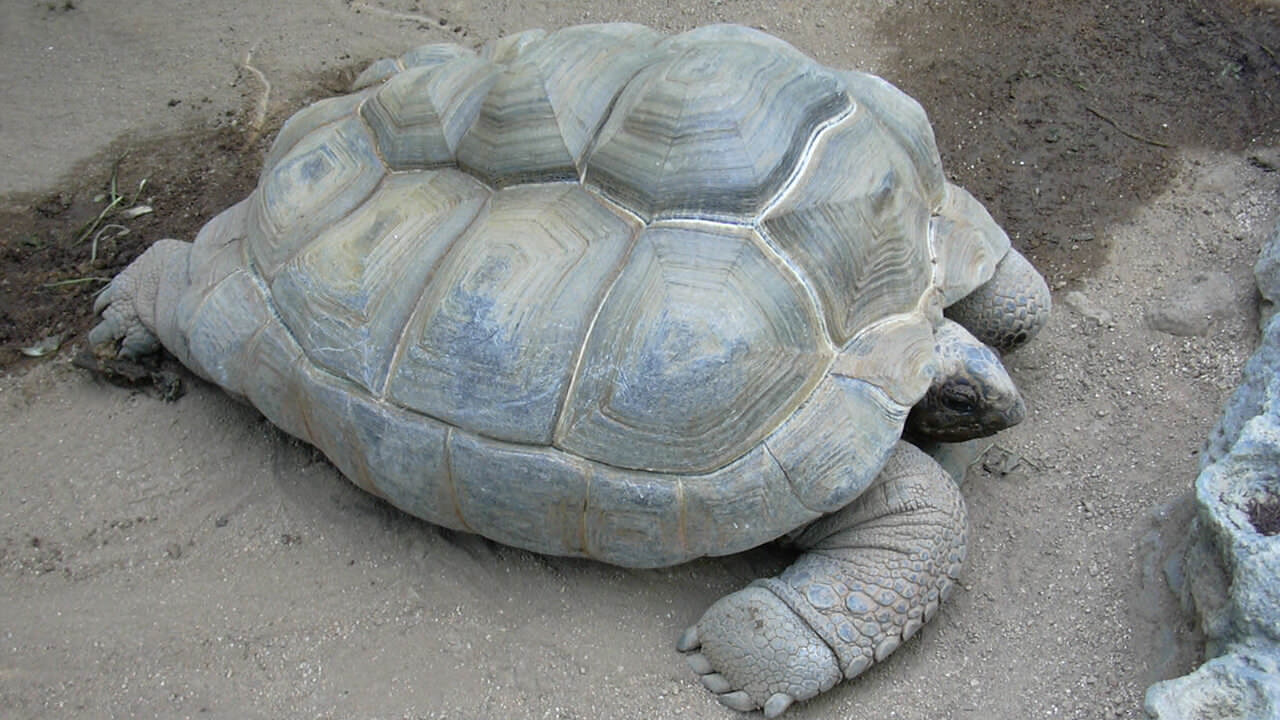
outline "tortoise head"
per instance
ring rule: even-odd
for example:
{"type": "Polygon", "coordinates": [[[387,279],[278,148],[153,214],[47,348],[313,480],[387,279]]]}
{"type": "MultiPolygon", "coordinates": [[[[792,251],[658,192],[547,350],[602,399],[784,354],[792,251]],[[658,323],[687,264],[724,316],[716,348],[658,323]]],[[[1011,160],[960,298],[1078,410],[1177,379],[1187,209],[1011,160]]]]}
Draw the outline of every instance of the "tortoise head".
{"type": "Polygon", "coordinates": [[[1025,416],[1025,406],[1017,389],[994,350],[982,343],[956,322],[945,320],[936,330],[936,353],[938,372],[925,396],[912,408],[907,421],[908,432],[924,439],[946,442],[959,442],[989,435],[1022,422],[1025,416]]]}

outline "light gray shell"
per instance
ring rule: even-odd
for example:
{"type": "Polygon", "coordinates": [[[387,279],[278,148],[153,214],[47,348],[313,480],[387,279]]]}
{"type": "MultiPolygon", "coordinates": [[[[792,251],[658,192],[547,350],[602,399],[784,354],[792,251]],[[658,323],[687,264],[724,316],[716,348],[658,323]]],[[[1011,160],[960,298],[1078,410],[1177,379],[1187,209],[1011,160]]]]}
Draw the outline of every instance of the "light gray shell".
{"type": "Polygon", "coordinates": [[[927,118],[916,103],[877,77],[825,69],[778,39],[738,26],[715,26],[668,38],[636,25],[599,25],[505,37],[477,54],[452,44],[427,46],[370,67],[351,95],[318,103],[290,118],[275,141],[255,194],[206,226],[193,251],[210,267],[198,308],[188,309],[190,342],[215,342],[226,323],[253,328],[251,341],[204,371],[249,399],[279,426],[319,446],[355,482],[428,520],[542,552],[592,556],[627,565],[654,566],[753,547],[847,503],[875,476],[933,373],[933,325],[947,287],[982,283],[982,272],[944,267],[981,265],[983,250],[931,248],[931,224],[944,204],[975,201],[944,183],[927,118]]]}

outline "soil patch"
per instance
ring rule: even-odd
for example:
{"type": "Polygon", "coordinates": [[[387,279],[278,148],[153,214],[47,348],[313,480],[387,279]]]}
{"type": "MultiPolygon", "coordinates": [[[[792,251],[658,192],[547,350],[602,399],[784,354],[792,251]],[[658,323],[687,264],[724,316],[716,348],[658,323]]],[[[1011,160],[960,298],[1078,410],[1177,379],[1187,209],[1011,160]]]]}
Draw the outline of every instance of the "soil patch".
{"type": "Polygon", "coordinates": [[[160,237],[191,238],[214,215],[245,196],[256,183],[264,141],[249,146],[241,129],[221,129],[151,140],[122,139],[70,177],[64,186],[45,194],[12,198],[0,212],[0,276],[0,370],[28,361],[24,351],[51,337],[67,342],[82,336],[93,323],[93,298],[112,277],[160,237]],[[133,218],[116,215],[93,225],[110,203],[113,176],[118,193],[153,211],[133,218]]]}
{"type": "Polygon", "coordinates": [[[216,128],[193,130],[167,137],[123,137],[68,176],[61,186],[44,193],[12,196],[0,202],[0,346],[0,371],[31,364],[31,353],[45,354],[82,336],[94,325],[93,301],[106,282],[161,237],[189,240],[215,215],[247,196],[257,183],[263,157],[283,120],[308,102],[346,92],[363,62],[330,70],[315,77],[304,95],[285,104],[286,111],[268,117],[255,129],[251,101],[239,116],[216,128]],[[135,204],[150,207],[151,212],[128,218],[126,211],[135,204]],[[111,203],[113,189],[127,200],[104,214],[111,203]]]}
{"type": "Polygon", "coordinates": [[[1172,179],[1175,148],[1190,147],[1249,152],[1257,164],[1275,166],[1274,151],[1280,144],[1280,62],[1280,7],[1246,2],[1036,2],[1018,4],[930,2],[927,14],[915,2],[881,24],[883,33],[901,39],[896,57],[881,73],[918,100],[928,109],[947,173],[981,200],[1056,288],[1067,287],[1102,264],[1111,241],[1102,233],[1160,194],[1172,179]]]}

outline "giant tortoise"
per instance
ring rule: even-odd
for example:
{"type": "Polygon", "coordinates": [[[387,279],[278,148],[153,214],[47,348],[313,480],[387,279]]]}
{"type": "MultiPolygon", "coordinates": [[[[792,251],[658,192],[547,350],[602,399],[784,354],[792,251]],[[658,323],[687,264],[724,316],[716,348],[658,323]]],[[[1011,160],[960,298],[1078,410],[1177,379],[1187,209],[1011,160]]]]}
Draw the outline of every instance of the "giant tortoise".
{"type": "Polygon", "coordinates": [[[520,33],[474,51],[452,44],[428,45],[369,67],[349,95],[318,102],[296,114],[280,129],[253,194],[208,222],[192,243],[161,239],[115,279],[101,296],[91,345],[126,358],[166,349],[197,374],[250,403],[282,429],[318,447],[354,483],[422,519],[538,552],[646,568],[734,553],[782,538],[800,551],[794,566],[718,601],[677,643],[703,681],[729,707],[773,716],[882,660],[935,614],[962,566],[967,525],[962,498],[948,474],[902,436],[953,441],[992,433],[1023,418],[1023,405],[998,356],[1035,335],[1050,310],[1046,284],[973,196],[945,180],[927,117],[917,103],[878,77],[823,67],[780,39],[740,26],[712,26],[669,37],[638,25],[612,24],[520,33]]]}

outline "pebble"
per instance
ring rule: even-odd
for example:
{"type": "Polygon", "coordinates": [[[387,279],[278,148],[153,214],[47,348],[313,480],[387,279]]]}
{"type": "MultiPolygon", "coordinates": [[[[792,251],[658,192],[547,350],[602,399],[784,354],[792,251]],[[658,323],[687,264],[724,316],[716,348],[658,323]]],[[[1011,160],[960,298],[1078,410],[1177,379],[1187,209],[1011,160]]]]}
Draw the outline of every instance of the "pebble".
{"type": "Polygon", "coordinates": [[[1204,336],[1221,319],[1233,313],[1235,301],[1231,278],[1224,272],[1209,272],[1195,276],[1169,297],[1152,303],[1146,311],[1146,322],[1152,329],[1176,336],[1204,336]]]}
{"type": "Polygon", "coordinates": [[[1065,305],[1086,319],[1091,320],[1103,327],[1114,327],[1114,317],[1111,312],[1101,307],[1080,291],[1069,291],[1064,298],[1065,305]]]}

